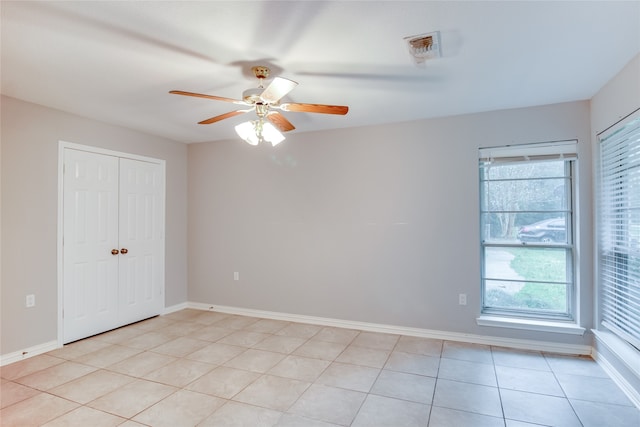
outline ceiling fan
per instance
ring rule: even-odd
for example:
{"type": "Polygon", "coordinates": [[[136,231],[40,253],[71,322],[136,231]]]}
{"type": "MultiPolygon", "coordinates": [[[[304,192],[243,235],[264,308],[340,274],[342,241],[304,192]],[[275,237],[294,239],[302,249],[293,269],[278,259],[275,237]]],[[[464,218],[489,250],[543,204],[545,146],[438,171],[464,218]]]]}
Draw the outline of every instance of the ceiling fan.
{"type": "Polygon", "coordinates": [[[210,124],[253,111],[257,112],[257,120],[245,122],[235,127],[238,134],[248,143],[255,145],[265,139],[275,145],[283,140],[284,136],[279,132],[287,132],[296,128],[286,117],[276,110],[291,112],[303,112],[342,115],[348,114],[348,106],[300,103],[280,103],[281,99],[296,87],[299,83],[278,76],[264,89],[264,80],[269,76],[270,70],[265,66],[256,66],[251,69],[259,82],[259,87],[245,90],[241,100],[211,95],[175,90],[168,92],[173,94],[203,98],[227,102],[250,108],[239,109],[200,121],[199,124],[210,124]]]}

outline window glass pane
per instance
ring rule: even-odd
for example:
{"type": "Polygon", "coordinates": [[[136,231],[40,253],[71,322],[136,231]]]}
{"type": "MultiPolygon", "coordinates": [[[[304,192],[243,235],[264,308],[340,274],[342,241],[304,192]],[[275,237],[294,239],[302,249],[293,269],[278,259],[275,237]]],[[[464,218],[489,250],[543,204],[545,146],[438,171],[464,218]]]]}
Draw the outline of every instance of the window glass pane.
{"type": "Polygon", "coordinates": [[[571,282],[571,267],[570,250],[563,248],[503,248],[487,247],[485,251],[485,308],[491,308],[528,310],[539,311],[548,311],[562,313],[568,313],[568,286],[571,282]]]}
{"type": "Polygon", "coordinates": [[[553,160],[555,161],[532,162],[519,162],[502,164],[498,163],[491,165],[485,166],[485,178],[490,180],[505,179],[528,179],[532,177],[546,178],[553,177],[562,177],[565,175],[564,170],[564,160],[553,160]]]}
{"type": "Polygon", "coordinates": [[[563,314],[568,313],[568,300],[567,285],[563,284],[531,283],[526,284],[509,282],[493,281],[487,281],[485,293],[485,308],[489,309],[493,309],[544,312],[551,314],[563,314]]]}
{"type": "Polygon", "coordinates": [[[564,210],[566,205],[565,190],[567,183],[566,178],[548,178],[544,179],[514,180],[489,181],[485,181],[482,186],[485,204],[485,210],[492,211],[535,211],[564,210]]]}
{"type": "Polygon", "coordinates": [[[569,214],[553,212],[549,213],[531,212],[511,213],[482,213],[481,224],[482,228],[481,232],[483,241],[487,242],[536,243],[552,243],[567,244],[569,237],[567,232],[569,223],[569,214]]]}
{"type": "Polygon", "coordinates": [[[567,257],[567,248],[558,248],[506,247],[487,247],[484,252],[485,266],[485,278],[489,279],[512,280],[517,280],[525,282],[541,281],[548,282],[561,282],[566,283],[570,277],[570,270],[567,257]]]}

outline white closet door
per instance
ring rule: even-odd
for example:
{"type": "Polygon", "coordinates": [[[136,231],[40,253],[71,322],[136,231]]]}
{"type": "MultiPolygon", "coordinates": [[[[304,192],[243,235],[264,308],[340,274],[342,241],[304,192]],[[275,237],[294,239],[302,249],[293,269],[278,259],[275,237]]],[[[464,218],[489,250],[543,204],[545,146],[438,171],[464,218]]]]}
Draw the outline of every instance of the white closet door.
{"type": "Polygon", "coordinates": [[[64,155],[64,235],[63,239],[64,275],[64,343],[69,342],[117,327],[119,322],[118,305],[118,270],[119,256],[112,254],[112,250],[118,248],[118,208],[119,174],[118,158],[81,151],[68,149],[64,155]]]}
{"type": "Polygon", "coordinates": [[[119,240],[120,244],[119,305],[122,323],[126,324],[160,314],[164,306],[164,180],[163,167],[159,164],[122,158],[120,162],[120,225],[119,240]]]}
{"type": "Polygon", "coordinates": [[[67,343],[161,314],[164,306],[164,168],[162,164],[73,149],[64,149],[63,206],[63,342],[67,343]]]}

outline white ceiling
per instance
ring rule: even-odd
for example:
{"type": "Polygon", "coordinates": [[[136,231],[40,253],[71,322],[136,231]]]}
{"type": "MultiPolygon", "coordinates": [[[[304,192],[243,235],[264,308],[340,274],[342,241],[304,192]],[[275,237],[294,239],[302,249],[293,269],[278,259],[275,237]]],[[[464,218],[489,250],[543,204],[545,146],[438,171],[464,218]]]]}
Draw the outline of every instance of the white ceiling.
{"type": "Polygon", "coordinates": [[[588,99],[640,51],[640,1],[497,2],[475,1],[333,1],[192,1],[25,2],[1,1],[1,92],[9,96],[186,143],[236,138],[232,126],[248,119],[243,115],[206,126],[196,122],[237,108],[234,104],[167,94],[174,89],[240,99],[243,90],[258,85],[250,70],[253,65],[270,65],[273,76],[279,75],[299,82],[299,86],[284,99],[291,102],[349,105],[351,111],[345,116],[284,112],[297,129],[292,132],[351,127],[588,99]],[[403,37],[440,30],[443,56],[418,68],[410,57],[403,37]]]}

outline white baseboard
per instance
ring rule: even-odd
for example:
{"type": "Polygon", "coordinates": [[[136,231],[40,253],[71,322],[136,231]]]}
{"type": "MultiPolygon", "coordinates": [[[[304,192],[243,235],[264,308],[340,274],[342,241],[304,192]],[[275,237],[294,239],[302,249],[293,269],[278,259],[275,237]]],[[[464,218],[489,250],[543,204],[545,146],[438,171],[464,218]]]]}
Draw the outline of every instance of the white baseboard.
{"type": "Polygon", "coordinates": [[[53,340],[46,343],[41,344],[19,351],[14,352],[4,355],[0,355],[0,366],[8,365],[8,364],[16,362],[51,351],[59,348],[57,340],[53,340]]]}
{"type": "Polygon", "coordinates": [[[189,303],[185,302],[183,303],[177,304],[172,306],[166,307],[165,308],[162,314],[164,315],[179,311],[185,309],[189,308],[189,303]]]}
{"type": "Polygon", "coordinates": [[[271,319],[288,321],[368,331],[446,340],[505,347],[527,350],[579,355],[592,355],[592,347],[588,345],[579,345],[560,343],[507,338],[470,334],[380,324],[310,316],[250,309],[235,307],[191,302],[187,303],[188,308],[271,319]]]}
{"type": "Polygon", "coordinates": [[[634,389],[624,376],[605,358],[594,350],[593,358],[620,388],[636,407],[640,409],[640,392],[634,389]]]}
{"type": "Polygon", "coordinates": [[[621,340],[610,333],[596,330],[593,330],[597,342],[594,346],[592,356],[594,359],[620,388],[632,402],[636,407],[640,408],[640,390],[635,389],[629,381],[626,374],[622,374],[616,366],[622,365],[622,369],[626,369],[630,371],[630,375],[640,378],[640,355],[635,349],[631,349],[629,345],[621,343],[621,340]],[[598,345],[606,347],[614,356],[617,360],[613,361],[608,359],[602,352],[598,352],[598,345]]]}

